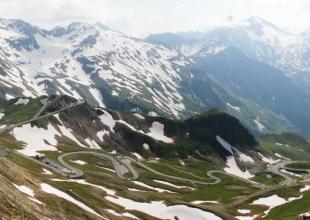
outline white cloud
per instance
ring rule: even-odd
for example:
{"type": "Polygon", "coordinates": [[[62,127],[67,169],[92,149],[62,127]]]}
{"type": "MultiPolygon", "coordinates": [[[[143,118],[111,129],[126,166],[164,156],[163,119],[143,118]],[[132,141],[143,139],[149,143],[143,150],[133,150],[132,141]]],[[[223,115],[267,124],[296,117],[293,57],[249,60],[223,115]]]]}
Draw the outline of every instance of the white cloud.
{"type": "Polygon", "coordinates": [[[43,27],[48,28],[58,25],[62,25],[74,21],[93,22],[100,21],[106,25],[123,32],[139,36],[150,33],[169,31],[203,30],[209,26],[217,24],[223,21],[229,14],[237,19],[243,19],[253,15],[264,18],[282,27],[305,28],[308,24],[310,17],[310,1],[306,0],[232,0],[223,0],[219,1],[209,0],[125,0],[24,0],[0,0],[0,16],[7,18],[20,18],[43,27]]]}

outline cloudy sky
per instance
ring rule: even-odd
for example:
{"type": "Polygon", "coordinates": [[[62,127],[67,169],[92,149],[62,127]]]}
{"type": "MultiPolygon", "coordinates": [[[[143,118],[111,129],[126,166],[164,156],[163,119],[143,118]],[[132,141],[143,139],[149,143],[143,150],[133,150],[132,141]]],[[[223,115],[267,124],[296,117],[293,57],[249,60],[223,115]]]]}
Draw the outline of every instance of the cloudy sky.
{"type": "Polygon", "coordinates": [[[204,30],[211,26],[221,24],[228,16],[232,16],[234,19],[239,20],[252,16],[257,16],[265,19],[283,28],[295,29],[299,30],[304,29],[310,26],[310,0],[221,0],[217,1],[213,0],[0,0],[0,17],[9,18],[20,18],[45,28],[50,28],[54,26],[67,24],[73,21],[92,22],[99,21],[112,28],[135,36],[142,36],[151,33],[155,33],[169,31],[175,32],[179,31],[198,30],[204,30]]]}

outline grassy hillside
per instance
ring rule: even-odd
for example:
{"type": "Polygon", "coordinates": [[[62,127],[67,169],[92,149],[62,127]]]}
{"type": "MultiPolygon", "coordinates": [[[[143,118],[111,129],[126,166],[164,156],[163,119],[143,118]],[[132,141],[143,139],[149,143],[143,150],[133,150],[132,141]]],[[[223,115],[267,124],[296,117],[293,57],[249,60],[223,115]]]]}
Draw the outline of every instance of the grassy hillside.
{"type": "Polygon", "coordinates": [[[293,160],[309,160],[310,158],[310,144],[306,139],[299,135],[294,133],[284,133],[280,134],[271,134],[263,135],[259,140],[260,145],[262,149],[263,149],[271,154],[277,153],[285,157],[289,158],[293,160]]]}

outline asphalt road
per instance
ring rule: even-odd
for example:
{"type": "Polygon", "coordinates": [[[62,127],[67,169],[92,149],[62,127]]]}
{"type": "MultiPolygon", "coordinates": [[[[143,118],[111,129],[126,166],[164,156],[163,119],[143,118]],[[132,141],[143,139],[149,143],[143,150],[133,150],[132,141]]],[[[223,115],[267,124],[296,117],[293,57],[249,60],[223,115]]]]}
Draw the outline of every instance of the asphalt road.
{"type": "Polygon", "coordinates": [[[122,160],[126,159],[139,166],[154,174],[170,179],[173,179],[179,181],[186,182],[194,184],[210,185],[214,185],[219,183],[219,179],[218,177],[210,176],[210,178],[214,179],[214,182],[208,182],[198,181],[190,179],[173,176],[165,174],[155,170],[152,168],[144,164],[129,157],[125,156],[124,156],[122,160]]]}
{"type": "MultiPolygon", "coordinates": [[[[100,153],[89,151],[80,151],[76,152],[72,152],[63,154],[58,157],[59,162],[64,166],[69,169],[73,170],[77,170],[77,169],[69,165],[65,162],[63,158],[71,155],[84,154],[91,155],[99,158],[106,159],[110,160],[118,177],[122,179],[131,180],[137,179],[139,176],[135,169],[130,165],[132,164],[128,164],[128,161],[121,160],[119,161],[113,157],[109,155],[104,153],[100,153]],[[132,175],[132,177],[126,177],[125,174],[129,173],[129,171],[132,175]]],[[[84,172],[80,171],[74,177],[74,178],[78,178],[82,176],[84,172]]]]}
{"type": "Polygon", "coordinates": [[[293,178],[288,174],[284,173],[280,171],[282,169],[289,164],[297,162],[295,161],[284,160],[272,165],[269,165],[267,169],[271,172],[275,174],[279,175],[285,178],[285,181],[281,184],[288,186],[292,186],[296,184],[296,180],[293,178]]]}
{"type": "Polygon", "coordinates": [[[11,130],[17,127],[23,126],[23,125],[27,124],[43,119],[51,116],[61,112],[78,106],[81,105],[85,104],[85,101],[77,101],[77,102],[70,105],[62,109],[60,109],[56,111],[46,114],[42,116],[34,117],[31,119],[16,124],[10,125],[4,128],[0,129],[0,133],[2,133],[6,131],[11,130]]]}
{"type": "MultiPolygon", "coordinates": [[[[221,173],[227,175],[245,182],[249,183],[255,187],[264,189],[265,185],[249,180],[244,179],[224,172],[220,170],[212,170],[207,172],[206,175],[211,178],[214,182],[206,182],[173,176],[162,173],[151,168],[144,164],[129,157],[118,157],[118,160],[111,156],[107,154],[103,153],[99,153],[88,151],[81,151],[77,152],[72,152],[60,155],[58,158],[59,162],[66,168],[72,172],[66,174],[59,169],[49,166],[35,159],[21,154],[17,152],[13,152],[23,157],[31,160],[64,175],[66,175],[72,178],[78,178],[83,176],[83,171],[75,168],[65,162],[63,158],[70,155],[79,154],[87,154],[106,159],[110,160],[117,174],[121,179],[132,180],[136,179],[140,176],[132,165],[132,163],[136,164],[152,173],[162,176],[169,179],[174,179],[180,181],[188,182],[194,184],[213,185],[221,183],[221,179],[213,174],[217,173],[221,173]],[[129,171],[133,176],[130,178],[125,176],[129,171]]],[[[40,116],[48,104],[47,100],[42,100],[43,107],[40,110],[32,119],[0,129],[0,133],[30,123],[46,118],[61,112],[75,107],[81,105],[85,104],[85,101],[78,101],[62,109],[40,116]]],[[[285,160],[276,164],[268,166],[268,170],[273,173],[277,174],[285,178],[284,185],[289,186],[295,185],[296,181],[289,175],[280,171],[282,169],[287,165],[294,162],[299,162],[297,161],[291,161],[285,160]]]]}

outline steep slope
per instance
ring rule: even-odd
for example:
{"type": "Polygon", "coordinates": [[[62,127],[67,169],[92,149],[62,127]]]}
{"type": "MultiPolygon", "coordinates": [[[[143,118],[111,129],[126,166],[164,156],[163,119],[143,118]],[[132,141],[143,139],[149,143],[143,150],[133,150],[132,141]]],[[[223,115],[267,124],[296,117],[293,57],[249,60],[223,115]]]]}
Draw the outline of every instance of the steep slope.
{"type": "MultiPolygon", "coordinates": [[[[214,108],[218,108],[239,118],[243,124],[256,133],[281,131],[299,129],[307,132],[300,119],[291,119],[294,109],[282,117],[281,109],[283,105],[272,108],[257,96],[242,96],[237,89],[227,85],[227,81],[212,74],[204,74],[208,69],[204,64],[213,56],[224,51],[231,45],[240,45],[230,42],[234,39],[240,43],[249,44],[245,47],[250,48],[250,44],[243,37],[249,38],[242,29],[239,34],[232,34],[231,40],[227,39],[227,33],[235,32],[233,28],[227,32],[217,31],[207,34],[193,33],[177,35],[167,34],[166,38],[176,43],[171,46],[191,56],[187,57],[175,50],[162,45],[154,45],[112,30],[99,23],[93,25],[78,23],[73,23],[66,27],[58,27],[49,31],[31,25],[21,20],[12,20],[0,19],[0,67],[2,76],[0,80],[0,95],[7,99],[23,96],[37,97],[41,95],[65,94],[86,100],[91,104],[123,111],[141,111],[147,114],[157,114],[173,118],[187,118],[195,114],[214,108]],[[240,113],[239,108],[244,108],[240,113]],[[188,45],[193,43],[197,46],[188,45]]],[[[301,93],[292,92],[291,98],[301,94],[300,100],[304,97],[301,93]]],[[[255,21],[246,21],[251,24],[246,30],[253,30],[249,27],[254,25],[255,21]]],[[[259,28],[266,25],[270,28],[276,28],[269,24],[262,23],[259,28]]],[[[245,51],[248,56],[251,52],[245,51]]]]}
{"type": "Polygon", "coordinates": [[[259,140],[260,144],[264,150],[265,150],[270,153],[276,153],[281,156],[292,159],[293,160],[301,160],[308,161],[310,157],[310,145],[308,141],[303,137],[297,134],[293,133],[283,133],[279,134],[267,134],[262,136],[259,140]]]}
{"type": "Polygon", "coordinates": [[[265,132],[298,131],[309,135],[308,122],[309,118],[307,113],[309,108],[309,81],[307,51],[309,51],[306,32],[300,35],[288,33],[261,18],[254,17],[241,22],[232,21],[225,26],[215,28],[200,34],[184,33],[167,33],[149,36],[148,41],[165,44],[189,56],[199,69],[215,80],[230,93],[232,97],[242,97],[234,100],[226,99],[226,106],[218,106],[237,117],[249,128],[254,128],[258,133],[265,132]],[[294,103],[288,104],[288,100],[294,103]]]}
{"type": "MultiPolygon", "coordinates": [[[[94,104],[111,107],[122,107],[127,110],[137,107],[148,110],[153,109],[163,113],[178,117],[182,115],[186,108],[180,89],[180,83],[185,74],[182,69],[191,64],[189,60],[175,51],[161,46],[156,46],[112,30],[98,23],[94,25],[74,23],[65,28],[58,28],[48,31],[33,26],[20,20],[9,20],[1,19],[0,24],[1,29],[0,46],[2,50],[2,75],[6,76],[2,80],[5,87],[9,87],[8,82],[16,82],[26,96],[36,96],[46,94],[67,94],[80,99],[85,99],[94,104]]],[[[15,95],[8,90],[5,95],[15,95]]]]}
{"type": "MultiPolygon", "coordinates": [[[[242,152],[251,152],[255,157],[257,149],[257,144],[253,136],[242,125],[238,120],[227,114],[214,109],[207,112],[184,121],[176,121],[159,116],[155,117],[134,113],[127,113],[115,112],[100,108],[95,108],[86,104],[82,104],[54,115],[13,129],[10,135],[22,143],[17,148],[19,152],[29,156],[34,156],[38,153],[44,151],[57,151],[59,146],[76,145],[86,149],[105,149],[109,151],[117,150],[123,154],[128,154],[135,151],[146,158],[159,157],[167,158],[171,156],[179,155],[180,158],[186,158],[190,155],[194,157],[200,157],[203,155],[213,161],[215,160],[218,166],[222,166],[229,154],[218,140],[218,136],[230,143],[242,152]],[[36,140],[32,139],[32,135],[37,136],[36,140]]],[[[76,100],[67,96],[51,96],[47,105],[41,115],[45,115],[56,111],[76,102],[76,100]]],[[[12,108],[4,106],[13,105],[18,101],[10,100],[12,101],[4,101],[1,105],[3,117],[0,122],[2,128],[11,124],[15,124],[15,121],[8,122],[10,117],[8,110],[12,113],[12,108]]],[[[39,106],[36,111],[32,106],[39,102],[37,98],[24,105],[22,105],[24,109],[33,109],[32,115],[25,116],[24,120],[31,118],[40,110],[39,106]]]]}
{"type": "MultiPolygon", "coordinates": [[[[308,126],[308,110],[310,107],[307,94],[297,87],[291,80],[284,76],[282,72],[270,66],[247,57],[237,50],[233,48],[229,48],[224,51],[206,59],[198,57],[196,61],[200,68],[204,69],[207,73],[212,75],[223,84],[239,96],[252,101],[259,105],[271,110],[273,112],[280,118],[283,117],[282,121],[288,121],[301,131],[309,133],[308,126]],[[288,104],[288,100],[290,100],[290,104],[288,104]]],[[[266,127],[274,123],[270,121],[266,123],[266,127]]],[[[258,114],[256,120],[260,120],[258,114]]]]}

